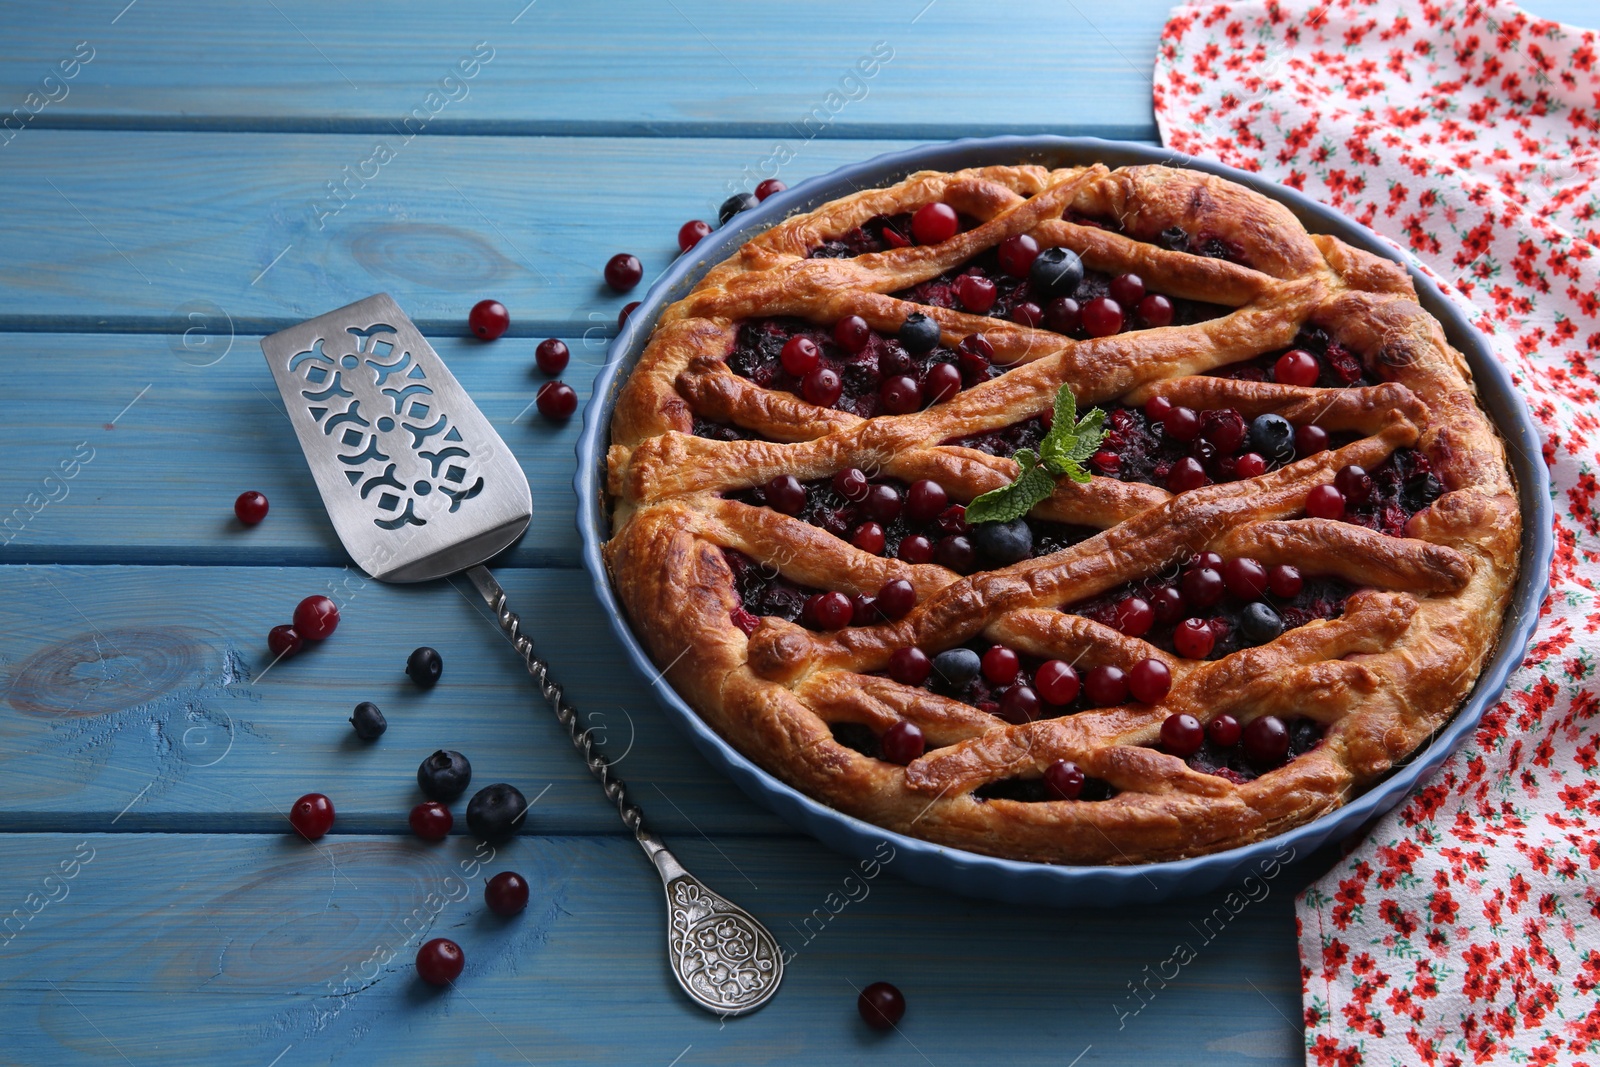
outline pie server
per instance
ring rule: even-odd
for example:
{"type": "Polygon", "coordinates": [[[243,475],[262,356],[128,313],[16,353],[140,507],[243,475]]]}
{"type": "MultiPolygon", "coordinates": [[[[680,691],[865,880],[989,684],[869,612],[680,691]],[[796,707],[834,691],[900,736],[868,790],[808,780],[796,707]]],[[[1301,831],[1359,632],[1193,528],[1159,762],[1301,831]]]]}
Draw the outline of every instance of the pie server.
{"type": "Polygon", "coordinates": [[[773,937],[757,920],[688,873],[654,834],[557,684],[507,604],[506,594],[482,563],[521,537],[531,517],[529,484],[514,456],[409,318],[387,294],[378,294],[261,339],[263,351],[335,529],[356,565],[377,580],[399,583],[424,581],[466,571],[604,791],[663,879],[668,913],[668,949],[673,975],[694,1004],[727,1017],[753,1011],[769,1001],[781,982],[784,959],[773,937]]]}

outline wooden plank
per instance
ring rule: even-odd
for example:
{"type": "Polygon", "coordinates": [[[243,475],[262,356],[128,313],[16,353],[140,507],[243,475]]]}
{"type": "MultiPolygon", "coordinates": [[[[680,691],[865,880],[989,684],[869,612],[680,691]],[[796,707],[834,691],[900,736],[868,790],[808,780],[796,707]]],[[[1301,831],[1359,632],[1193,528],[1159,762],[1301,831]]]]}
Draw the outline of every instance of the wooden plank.
{"type": "MultiPolygon", "coordinates": [[[[407,833],[406,815],[421,796],[415,778],[419,762],[438,747],[459,750],[472,759],[476,784],[508,780],[537,801],[530,824],[542,832],[623,832],[615,813],[467,583],[388,586],[335,569],[116,567],[4,567],[0,577],[0,775],[7,783],[8,802],[0,812],[0,830],[274,831],[294,798],[314,790],[331,796],[341,833],[407,833]],[[301,597],[328,594],[343,606],[340,628],[328,641],[273,667],[264,639],[271,626],[288,621],[301,597]],[[446,664],[442,682],[432,691],[417,690],[403,674],[406,656],[421,644],[438,648],[446,664]],[[360,743],[347,721],[356,702],[377,702],[390,723],[383,738],[360,743]]],[[[595,729],[653,823],[677,838],[702,832],[772,833],[784,828],[706,764],[658,708],[651,687],[628,666],[580,571],[500,571],[513,607],[589,727],[595,729]]]]}
{"type": "MultiPolygon", "coordinates": [[[[11,334],[0,334],[0,358],[9,373],[10,424],[6,464],[0,465],[0,563],[40,562],[343,566],[348,560],[328,520],[254,335],[11,334]],[[267,494],[269,517],[256,528],[244,528],[232,516],[233,499],[248,488],[267,494]]],[[[529,407],[544,376],[535,370],[533,338],[503,338],[491,344],[444,336],[433,343],[520,460],[532,486],[534,510],[530,531],[501,565],[574,567],[580,562],[571,485],[580,418],[553,425],[529,407]]],[[[586,402],[594,376],[605,359],[605,337],[568,337],[573,358],[564,377],[586,402]]]]}
{"type": "Polygon", "coordinates": [[[664,913],[657,880],[630,840],[583,838],[519,838],[478,869],[466,840],[437,848],[401,838],[337,838],[312,847],[287,836],[75,834],[0,837],[0,903],[26,911],[55,894],[0,950],[0,1003],[9,1022],[2,1062],[33,1064],[579,1063],[776,1065],[863,1062],[925,1066],[987,1062],[1076,1064],[1287,1064],[1304,1062],[1291,898],[1310,872],[1291,866],[1234,913],[1219,896],[1133,909],[1067,912],[989,905],[913,886],[895,878],[892,858],[868,880],[859,867],[802,839],[685,843],[682,859],[700,876],[759,915],[792,953],[783,990],[758,1014],[722,1022],[687,1005],[663,966],[664,913]],[[435,991],[415,979],[415,946],[436,935],[461,943],[468,966],[453,990],[435,991]],[[855,1016],[855,989],[878,979],[895,982],[909,1001],[898,1033],[875,1034],[855,1016]],[[486,912],[478,888],[484,875],[516,868],[532,886],[530,909],[508,922],[486,912]],[[1187,965],[1168,964],[1181,944],[1193,953],[1187,965]]]}
{"type": "Polygon", "coordinates": [[[416,0],[329,5],[285,0],[219,16],[215,8],[189,0],[129,11],[111,26],[118,7],[18,12],[0,76],[19,101],[85,39],[93,53],[76,77],[48,88],[59,100],[41,109],[31,126],[110,125],[148,128],[384,132],[436,92],[443,101],[427,132],[790,137],[809,116],[821,135],[943,137],[976,133],[1060,131],[1073,124],[1111,136],[1153,137],[1148,78],[1168,0],[1139,0],[1100,10],[1039,0],[1009,5],[1003,18],[980,0],[902,0],[874,5],[834,0],[809,5],[802,19],[781,8],[753,9],[734,0],[680,0],[672,4],[590,5],[508,0],[470,14],[416,0]],[[962,89],[974,76],[986,91],[962,89]]]}

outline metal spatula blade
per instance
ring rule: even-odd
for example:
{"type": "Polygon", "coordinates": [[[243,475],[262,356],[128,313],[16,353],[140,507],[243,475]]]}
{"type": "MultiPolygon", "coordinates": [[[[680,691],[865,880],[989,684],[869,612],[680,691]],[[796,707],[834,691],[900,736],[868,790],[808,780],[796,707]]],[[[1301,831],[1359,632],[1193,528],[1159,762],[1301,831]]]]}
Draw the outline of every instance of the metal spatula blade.
{"type": "Polygon", "coordinates": [[[512,453],[408,317],[387,294],[378,294],[261,339],[261,344],[334,527],[356,565],[376,579],[393,582],[423,581],[454,573],[493,556],[520,537],[532,517],[529,483],[512,453]]]}
{"type": "Polygon", "coordinates": [[[335,529],[357,565],[377,580],[412,583],[465,571],[575,746],[662,879],[667,899],[667,943],[673,978],[697,1006],[725,1016],[745,1014],[765,1005],[781,983],[785,959],[774,938],[755,918],[693,877],[645,826],[644,817],[529,640],[498,582],[481,563],[519,538],[531,518],[530,488],[515,458],[408,317],[387,294],[379,294],[261,339],[261,344],[335,529]]]}

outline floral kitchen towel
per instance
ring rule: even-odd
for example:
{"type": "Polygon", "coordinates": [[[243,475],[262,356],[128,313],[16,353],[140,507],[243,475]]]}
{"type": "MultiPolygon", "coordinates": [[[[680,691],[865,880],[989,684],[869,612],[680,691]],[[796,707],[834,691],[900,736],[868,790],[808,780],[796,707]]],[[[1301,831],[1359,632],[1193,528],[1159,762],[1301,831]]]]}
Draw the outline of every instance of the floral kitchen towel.
{"type": "Polygon", "coordinates": [[[1600,40],[1595,32],[1549,22],[1497,0],[1280,0],[1178,6],[1165,29],[1153,79],[1155,111],[1166,145],[1256,172],[1308,193],[1387,236],[1468,301],[1541,426],[1553,487],[1557,544],[1551,593],[1526,660],[1470,742],[1298,902],[1308,1062],[1317,1065],[1480,1064],[1600,1064],[1600,722],[1596,672],[1600,556],[1600,40]]]}

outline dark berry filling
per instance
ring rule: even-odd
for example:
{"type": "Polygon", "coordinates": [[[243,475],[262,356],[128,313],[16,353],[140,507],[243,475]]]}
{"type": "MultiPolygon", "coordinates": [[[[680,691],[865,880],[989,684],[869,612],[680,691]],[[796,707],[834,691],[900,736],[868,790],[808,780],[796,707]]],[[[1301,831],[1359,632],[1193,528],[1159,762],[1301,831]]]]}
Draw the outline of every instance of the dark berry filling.
{"type": "Polygon", "coordinates": [[[1314,385],[1321,388],[1337,388],[1370,386],[1378,383],[1368,373],[1360,357],[1334,340],[1323,330],[1316,328],[1301,329],[1290,348],[1276,350],[1251,359],[1223,366],[1211,372],[1213,376],[1249,381],[1276,382],[1275,366],[1281,357],[1292,350],[1308,352],[1317,358],[1318,372],[1314,385]]]}
{"type": "MultiPolygon", "coordinates": [[[[865,254],[881,252],[894,248],[906,247],[915,243],[912,227],[912,213],[908,212],[889,216],[876,216],[838,238],[826,240],[808,253],[808,258],[850,258],[865,254]]],[[[969,228],[971,220],[963,219],[962,229],[969,228]]]]}
{"type": "MultiPolygon", "coordinates": [[[[981,800],[1004,799],[1029,803],[1056,800],[1047,787],[1045,779],[1041,777],[1020,777],[1001,780],[983,785],[973,791],[973,795],[981,800]]],[[[1076,799],[1083,801],[1103,801],[1117,795],[1117,790],[1106,781],[1090,777],[1084,777],[1082,790],[1076,799]]]]}
{"type": "Polygon", "coordinates": [[[745,617],[735,616],[733,621],[748,633],[753,632],[756,620],[763,616],[774,616],[790,622],[798,622],[806,599],[822,591],[798,585],[786,579],[773,567],[734,550],[724,548],[723,556],[734,577],[734,587],[741,600],[745,617]]]}
{"type": "Polygon", "coordinates": [[[713,440],[725,441],[748,440],[763,440],[757,432],[730,424],[716,422],[695,416],[693,420],[691,432],[696,436],[713,440]]]}
{"type": "Polygon", "coordinates": [[[1008,426],[976,434],[948,439],[940,444],[971,448],[991,455],[1009,458],[1022,448],[1037,450],[1050,427],[1052,413],[1048,412],[1008,426]]]}
{"type": "MultiPolygon", "coordinates": [[[[1219,776],[1237,784],[1248,782],[1260,776],[1264,772],[1247,758],[1245,746],[1236,744],[1225,747],[1217,745],[1209,736],[1200,748],[1186,759],[1186,764],[1194,770],[1219,776]]],[[[1295,717],[1287,720],[1289,743],[1287,759],[1291,760],[1313,749],[1321,742],[1326,730],[1322,723],[1308,717],[1295,717]]]]}
{"type": "Polygon", "coordinates": [[[1411,517],[1431,504],[1444,492],[1444,487],[1432,473],[1430,463],[1422,452],[1414,449],[1402,448],[1396,450],[1382,463],[1367,471],[1372,480],[1373,488],[1370,498],[1364,502],[1347,504],[1343,519],[1349,522],[1393,536],[1404,536],[1404,525],[1411,517]]]}

